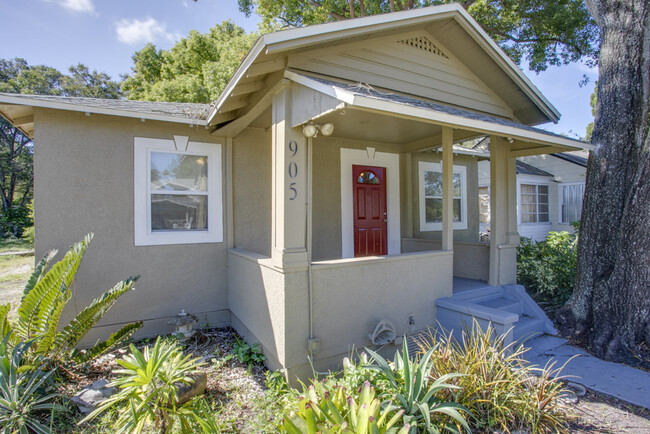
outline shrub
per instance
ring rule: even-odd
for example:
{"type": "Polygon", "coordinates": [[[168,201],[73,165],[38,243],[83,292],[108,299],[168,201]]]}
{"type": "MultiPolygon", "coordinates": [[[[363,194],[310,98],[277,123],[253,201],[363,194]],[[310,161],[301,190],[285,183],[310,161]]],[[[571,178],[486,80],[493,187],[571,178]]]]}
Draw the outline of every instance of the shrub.
{"type": "Polygon", "coordinates": [[[241,363],[247,364],[250,366],[256,363],[261,364],[266,359],[259,348],[259,344],[250,345],[238,337],[237,336],[235,342],[233,345],[231,352],[225,359],[228,360],[235,358],[241,363]]]}
{"type": "MultiPolygon", "coordinates": [[[[375,390],[367,380],[361,388],[357,399],[347,394],[345,387],[337,386],[323,393],[324,387],[316,388],[312,385],[306,391],[306,396],[300,396],[297,406],[297,411],[292,412],[284,418],[283,429],[290,434],[344,433],[367,434],[397,432],[397,426],[405,410],[396,411],[390,402],[382,407],[381,403],[375,396],[375,390]]],[[[400,429],[398,434],[407,434],[410,426],[406,425],[400,429]]]]}
{"type": "Polygon", "coordinates": [[[19,238],[22,236],[25,229],[33,225],[33,216],[32,212],[28,206],[13,205],[5,212],[0,214],[0,238],[11,238],[9,237],[19,238]]]}
{"type": "Polygon", "coordinates": [[[20,305],[17,311],[18,319],[12,324],[8,319],[10,304],[0,305],[0,331],[3,337],[10,336],[8,343],[15,344],[21,341],[33,342],[29,349],[30,355],[46,362],[58,364],[72,360],[78,363],[82,363],[107,352],[126,341],[143,324],[139,322],[128,324],[110,336],[106,341],[98,343],[88,350],[80,351],[76,349],[77,344],[86,334],[103,316],[121,295],[132,289],[138,277],[133,277],[121,282],[96,299],[65,326],[60,325],[60,317],[65,306],[71,297],[71,290],[78,269],[86,249],[93,236],[89,233],[82,242],[74,244],[61,261],[57,262],[48,271],[48,266],[57,251],[51,252],[38,262],[24,289],[20,305]]]}
{"type": "Polygon", "coordinates": [[[470,421],[473,429],[482,432],[522,430],[526,432],[566,432],[565,423],[568,419],[565,409],[558,400],[558,396],[565,391],[559,375],[561,370],[549,366],[542,369],[531,367],[521,356],[526,350],[522,347],[504,346],[502,337],[497,336],[492,327],[483,332],[475,322],[474,328],[463,332],[461,342],[456,341],[451,335],[433,334],[419,342],[421,351],[433,351],[431,373],[432,377],[440,377],[454,373],[464,374],[451,379],[457,387],[453,389],[449,388],[444,391],[445,398],[456,402],[469,410],[471,414],[470,421]]]}
{"type": "Polygon", "coordinates": [[[443,392],[458,389],[456,385],[445,383],[463,374],[450,372],[440,375],[432,376],[432,362],[431,358],[437,348],[431,348],[420,357],[413,360],[409,355],[407,344],[407,339],[404,339],[402,353],[396,351],[393,363],[389,363],[382,357],[371,350],[367,350],[376,364],[367,367],[376,370],[389,382],[390,386],[383,394],[394,400],[405,412],[404,421],[411,426],[411,433],[418,429],[423,429],[430,433],[438,433],[443,428],[452,432],[459,432],[458,426],[470,431],[469,427],[461,413],[468,410],[454,402],[445,402],[442,398],[443,392]]]}
{"type": "Polygon", "coordinates": [[[190,384],[194,381],[189,375],[197,371],[201,364],[197,364],[198,360],[184,355],[182,349],[174,342],[161,340],[159,336],[152,347],[147,347],[141,352],[131,343],[130,352],[117,362],[122,368],[115,371],[118,375],[117,379],[110,383],[108,387],[118,387],[120,391],[102,403],[100,407],[79,423],[86,422],[109,410],[116,410],[118,415],[113,428],[119,432],[142,432],[144,428],[152,426],[164,434],[177,427],[183,433],[193,433],[197,424],[203,432],[218,432],[219,430],[210,412],[210,408],[201,396],[181,405],[177,402],[177,385],[181,383],[190,384]]]}
{"type": "Polygon", "coordinates": [[[29,431],[37,433],[48,433],[52,430],[43,423],[41,417],[43,413],[51,413],[55,410],[65,411],[64,407],[55,402],[58,396],[55,391],[51,377],[54,371],[45,372],[39,368],[33,369],[33,367],[25,364],[24,356],[33,342],[19,342],[11,348],[8,344],[9,337],[5,337],[0,346],[0,425],[4,433],[25,433],[29,431]]]}
{"type": "Polygon", "coordinates": [[[545,241],[535,242],[528,238],[522,238],[521,243],[517,250],[517,282],[526,287],[529,292],[539,301],[548,302],[556,306],[563,306],[572,294],[576,275],[577,257],[577,235],[566,232],[550,232],[545,241]]]}

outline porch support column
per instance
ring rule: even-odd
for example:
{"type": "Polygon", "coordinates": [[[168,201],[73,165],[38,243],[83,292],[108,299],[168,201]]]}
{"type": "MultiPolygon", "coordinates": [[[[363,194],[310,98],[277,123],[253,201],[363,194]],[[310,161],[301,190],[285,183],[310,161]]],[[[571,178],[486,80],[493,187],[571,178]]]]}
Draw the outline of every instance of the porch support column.
{"type": "Polygon", "coordinates": [[[516,248],[518,239],[516,225],[516,163],[510,155],[511,144],[503,137],[490,136],[490,203],[491,217],[489,281],[490,286],[497,286],[516,283],[516,248]],[[514,223],[514,235],[512,227],[514,223]]]}
{"type": "Polygon", "coordinates": [[[442,250],[450,251],[453,250],[453,128],[442,126],[442,187],[443,191],[442,206],[442,250]]]}
{"type": "Polygon", "coordinates": [[[272,249],[271,255],[275,266],[284,270],[306,269],[308,262],[308,258],[306,246],[307,160],[307,141],[300,128],[291,128],[291,110],[292,106],[291,87],[285,87],[273,96],[272,117],[272,249]]]}

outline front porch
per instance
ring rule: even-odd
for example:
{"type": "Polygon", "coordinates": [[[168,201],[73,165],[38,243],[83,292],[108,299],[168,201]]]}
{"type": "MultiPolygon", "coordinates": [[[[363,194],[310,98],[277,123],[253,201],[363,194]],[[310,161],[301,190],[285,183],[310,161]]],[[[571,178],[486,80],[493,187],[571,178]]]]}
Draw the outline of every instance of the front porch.
{"type": "MultiPolygon", "coordinates": [[[[410,114],[404,99],[394,106],[360,107],[355,100],[341,96],[341,89],[329,94],[322,81],[315,82],[287,71],[285,77],[292,78],[276,89],[271,102],[247,128],[224,127],[223,132],[236,136],[226,142],[228,218],[229,244],[228,274],[229,302],[233,326],[250,340],[260,342],[272,368],[288,368],[293,376],[310,376],[312,363],[317,370],[334,369],[350,351],[372,345],[368,335],[382,319],[390,322],[397,337],[435,325],[450,309],[436,302],[455,296],[454,281],[467,288],[482,281],[497,289],[516,283],[516,247],[518,243],[516,208],[515,157],[523,154],[553,152],[559,146],[552,139],[523,129],[515,130],[507,122],[493,118],[480,129],[472,118],[455,117],[455,123],[425,117],[433,110],[410,114]],[[486,133],[491,137],[491,243],[480,243],[479,228],[477,156],[454,152],[454,143],[486,133]],[[381,168],[386,203],[377,202],[377,209],[364,203],[365,211],[376,214],[378,236],[370,240],[359,235],[357,224],[361,214],[356,187],[364,182],[353,175],[353,167],[381,168]],[[305,124],[323,129],[323,124],[333,124],[334,135],[303,135],[305,124]],[[376,248],[384,254],[359,255],[376,248]]],[[[520,317],[512,313],[503,324],[516,322],[520,317]]]]}

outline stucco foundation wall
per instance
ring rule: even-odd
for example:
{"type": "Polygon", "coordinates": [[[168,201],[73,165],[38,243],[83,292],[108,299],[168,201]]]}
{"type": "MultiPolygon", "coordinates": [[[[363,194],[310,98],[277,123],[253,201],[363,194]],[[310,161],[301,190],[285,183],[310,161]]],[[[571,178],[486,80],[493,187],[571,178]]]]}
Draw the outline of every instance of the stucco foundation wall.
{"type": "MultiPolygon", "coordinates": [[[[489,277],[489,243],[474,243],[454,242],[453,247],[453,276],[478,280],[487,281],[489,277]]],[[[402,249],[404,253],[419,252],[437,250],[441,250],[441,242],[437,241],[420,239],[406,238],[402,238],[402,249]]]]}
{"type": "MultiPolygon", "coordinates": [[[[476,157],[464,155],[454,154],[453,159],[453,165],[466,167],[467,193],[466,201],[468,222],[467,229],[460,230],[458,229],[454,230],[454,241],[468,242],[473,243],[479,241],[479,215],[478,192],[478,161],[476,157]]],[[[420,231],[420,207],[419,186],[420,180],[419,161],[440,163],[441,159],[441,152],[420,152],[412,154],[412,189],[414,198],[412,211],[413,237],[416,238],[434,240],[441,240],[442,235],[442,231],[420,231]]]]}
{"type": "MultiPolygon", "coordinates": [[[[356,149],[366,149],[366,147],[374,147],[376,152],[399,153],[399,146],[382,143],[361,141],[319,136],[313,140],[313,196],[312,200],[313,224],[313,259],[317,261],[342,258],[341,233],[341,148],[356,149]]],[[[393,175],[386,173],[387,178],[393,175]]]]}
{"type": "Polygon", "coordinates": [[[175,135],[187,135],[191,141],[219,143],[219,139],[212,136],[203,128],[191,128],[187,125],[100,115],[42,109],[35,109],[35,205],[36,257],[40,258],[50,249],[59,249],[59,259],[74,242],[81,240],[87,233],[94,232],[95,236],[79,270],[72,300],[63,314],[63,321],[67,321],[95,298],[121,280],[134,275],[141,275],[134,291],[121,297],[100,323],[105,329],[96,329],[86,337],[85,344],[106,336],[112,325],[139,320],[146,322],[139,336],[170,332],[173,328],[165,323],[182,309],[199,316],[201,322],[208,322],[212,325],[224,325],[230,322],[227,301],[226,243],[134,247],[134,174],[134,136],[170,139],[175,135]]]}
{"type": "MultiPolygon", "coordinates": [[[[408,332],[434,325],[436,316],[435,299],[452,295],[452,254],[448,252],[432,252],[394,256],[326,262],[313,265],[314,335],[321,340],[321,350],[316,356],[317,361],[331,360],[340,362],[343,355],[348,355],[352,348],[360,349],[371,344],[367,334],[383,319],[388,319],[395,325],[398,336],[408,332]],[[414,317],[415,325],[409,326],[409,315],[414,317]]],[[[320,365],[319,369],[328,368],[320,365]]]]}
{"type": "Polygon", "coordinates": [[[271,133],[258,129],[246,129],[240,135],[233,139],[233,162],[232,166],[233,174],[233,201],[234,243],[235,247],[267,256],[271,256],[271,224],[272,172],[271,133]]]}

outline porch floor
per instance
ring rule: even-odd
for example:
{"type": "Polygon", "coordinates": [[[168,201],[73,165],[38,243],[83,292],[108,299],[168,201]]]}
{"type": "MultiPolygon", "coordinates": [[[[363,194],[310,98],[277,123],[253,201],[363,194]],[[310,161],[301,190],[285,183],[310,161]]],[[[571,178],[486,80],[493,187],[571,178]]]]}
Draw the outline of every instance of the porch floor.
{"type": "Polygon", "coordinates": [[[488,283],[485,281],[470,279],[469,278],[453,277],[453,294],[457,294],[461,292],[478,289],[489,287],[488,283]]]}

